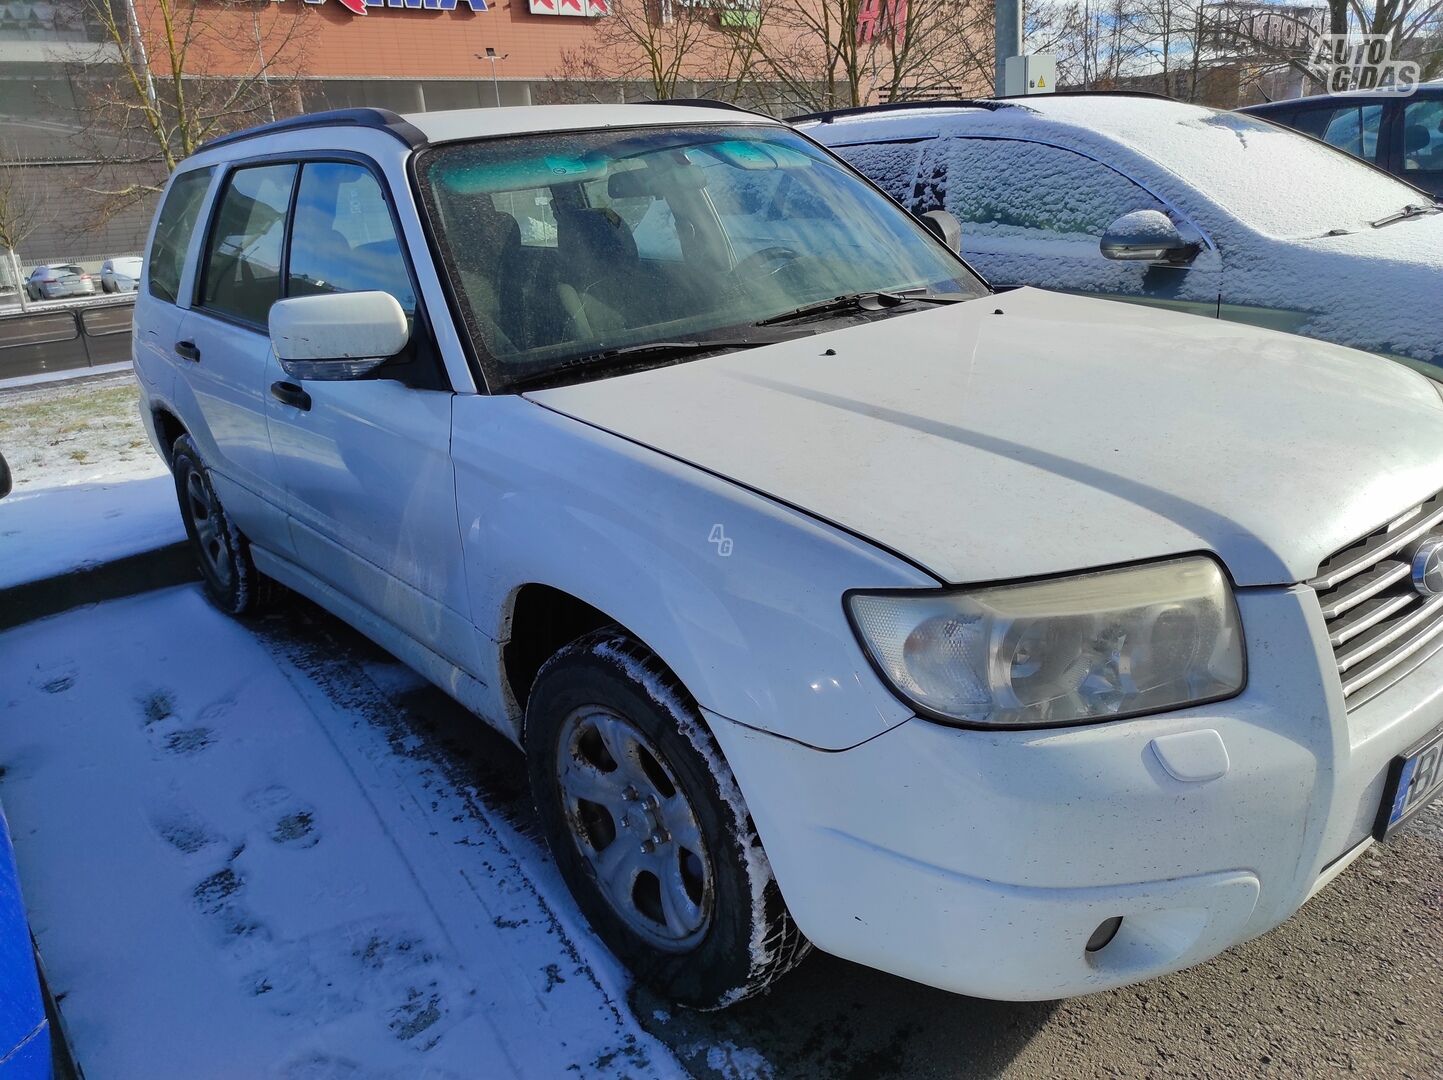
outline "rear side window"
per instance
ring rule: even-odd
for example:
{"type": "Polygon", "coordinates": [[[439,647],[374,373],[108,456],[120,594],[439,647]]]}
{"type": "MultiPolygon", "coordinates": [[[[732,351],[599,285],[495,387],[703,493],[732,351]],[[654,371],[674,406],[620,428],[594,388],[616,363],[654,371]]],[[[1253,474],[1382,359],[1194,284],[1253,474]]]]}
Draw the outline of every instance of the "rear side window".
{"type": "Polygon", "coordinates": [[[171,303],[176,301],[186,253],[211,177],[211,169],[202,169],[180,175],[173,182],[161,211],[149,255],[149,291],[153,296],[171,303]]]}
{"type": "Polygon", "coordinates": [[[286,164],[237,169],[229,178],[213,219],[205,256],[201,307],[261,327],[266,324],[271,305],[280,298],[281,262],[286,217],[297,166],[286,164]]]}
{"type": "Polygon", "coordinates": [[[354,164],[323,162],[303,166],[297,197],[288,267],[287,296],[303,296],[323,293],[378,290],[392,294],[409,316],[415,314],[416,300],[409,273],[395,229],[393,219],[379,183],[368,169],[354,164]]]}

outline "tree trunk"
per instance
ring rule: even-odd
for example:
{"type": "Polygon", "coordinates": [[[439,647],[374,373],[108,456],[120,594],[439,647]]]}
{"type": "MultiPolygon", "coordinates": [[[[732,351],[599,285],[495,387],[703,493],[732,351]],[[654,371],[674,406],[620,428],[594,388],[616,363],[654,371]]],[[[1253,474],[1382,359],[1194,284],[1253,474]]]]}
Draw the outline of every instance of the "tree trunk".
{"type": "Polygon", "coordinates": [[[7,255],[16,287],[19,305],[22,313],[28,311],[28,298],[21,275],[21,266],[17,252],[12,249],[7,249],[7,255]]]}

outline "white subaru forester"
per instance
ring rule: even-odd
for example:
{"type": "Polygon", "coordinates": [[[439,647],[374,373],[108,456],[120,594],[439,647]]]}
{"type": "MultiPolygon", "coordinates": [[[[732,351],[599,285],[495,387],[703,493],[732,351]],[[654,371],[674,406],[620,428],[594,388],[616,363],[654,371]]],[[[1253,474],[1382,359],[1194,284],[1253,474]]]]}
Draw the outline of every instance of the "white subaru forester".
{"type": "Polygon", "coordinates": [[[539,813],[564,876],[598,935],[644,980],[682,1003],[713,1008],[755,993],[816,947],[938,987],[985,997],[1037,1000],[1113,987],[1192,965],[1282,922],[1362,851],[1412,817],[1443,784],[1443,401],[1434,382],[1393,362],[1289,335],[1030,289],[995,296],[942,241],[953,222],[914,220],[838,159],[786,125],[728,109],[652,105],[502,109],[406,116],[361,109],[286,120],[208,144],[172,176],[155,224],[135,311],[134,349],[147,424],[169,464],[209,593],[231,613],[252,611],[278,581],[347,619],[525,748],[539,813]]]}

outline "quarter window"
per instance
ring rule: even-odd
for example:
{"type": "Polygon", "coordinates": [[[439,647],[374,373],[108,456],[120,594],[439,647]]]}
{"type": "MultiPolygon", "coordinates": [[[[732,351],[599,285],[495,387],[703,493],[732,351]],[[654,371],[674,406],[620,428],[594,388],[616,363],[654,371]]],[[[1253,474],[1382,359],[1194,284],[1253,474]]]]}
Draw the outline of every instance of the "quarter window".
{"type": "Polygon", "coordinates": [[[415,314],[416,300],[411,278],[381,186],[370,170],[356,164],[321,162],[304,165],[297,194],[288,268],[286,295],[301,296],[335,292],[382,290],[395,297],[409,316],[415,314]]]}
{"type": "Polygon", "coordinates": [[[265,325],[271,305],[280,297],[280,266],[286,216],[297,166],[286,164],[239,169],[231,175],[214,218],[207,247],[201,304],[206,309],[257,325],[265,325]]]}
{"type": "Polygon", "coordinates": [[[176,302],[185,259],[191,239],[211,177],[211,169],[201,169],[179,175],[173,181],[158,220],[148,259],[149,291],[155,297],[171,303],[176,302]]]}

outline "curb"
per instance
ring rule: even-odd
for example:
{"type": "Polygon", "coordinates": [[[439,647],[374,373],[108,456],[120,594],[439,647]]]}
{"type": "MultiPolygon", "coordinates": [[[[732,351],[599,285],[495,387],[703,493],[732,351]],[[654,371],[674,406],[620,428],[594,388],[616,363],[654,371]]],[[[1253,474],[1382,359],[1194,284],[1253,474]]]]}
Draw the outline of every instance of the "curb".
{"type": "Polygon", "coordinates": [[[87,605],[199,580],[199,574],[189,542],[181,541],[163,547],[102,563],[78,568],[56,576],[0,590],[0,631],[87,605]]]}

